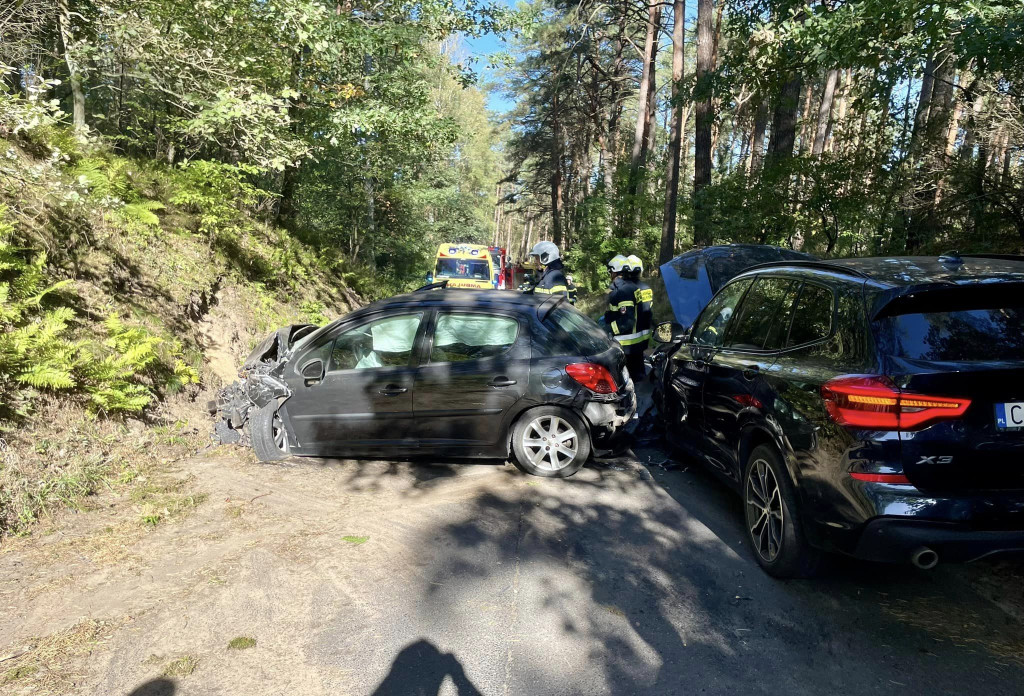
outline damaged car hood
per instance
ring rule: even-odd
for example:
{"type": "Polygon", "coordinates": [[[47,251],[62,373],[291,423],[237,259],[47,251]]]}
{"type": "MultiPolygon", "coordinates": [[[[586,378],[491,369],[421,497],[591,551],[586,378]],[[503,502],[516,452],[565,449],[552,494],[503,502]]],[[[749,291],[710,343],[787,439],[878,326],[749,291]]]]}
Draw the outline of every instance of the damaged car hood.
{"type": "Polygon", "coordinates": [[[282,328],[271,334],[259,344],[255,348],[246,359],[242,366],[242,371],[249,371],[263,364],[279,362],[286,358],[291,347],[300,340],[319,328],[316,324],[293,324],[282,328]]]}

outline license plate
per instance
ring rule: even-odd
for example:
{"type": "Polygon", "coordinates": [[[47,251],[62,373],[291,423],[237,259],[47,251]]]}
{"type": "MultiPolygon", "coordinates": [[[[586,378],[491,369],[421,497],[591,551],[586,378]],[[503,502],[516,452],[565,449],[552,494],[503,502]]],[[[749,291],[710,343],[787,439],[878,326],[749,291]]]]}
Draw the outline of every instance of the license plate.
{"type": "Polygon", "coordinates": [[[996,403],[996,425],[998,429],[1024,429],[1024,402],[996,403]]]}

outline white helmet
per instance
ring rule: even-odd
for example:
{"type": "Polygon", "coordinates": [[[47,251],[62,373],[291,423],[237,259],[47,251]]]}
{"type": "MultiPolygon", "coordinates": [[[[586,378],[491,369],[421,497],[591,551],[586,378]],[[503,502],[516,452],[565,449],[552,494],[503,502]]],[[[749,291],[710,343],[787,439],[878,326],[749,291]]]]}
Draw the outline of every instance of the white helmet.
{"type": "Polygon", "coordinates": [[[537,256],[542,265],[549,265],[551,262],[560,258],[559,249],[555,244],[549,241],[541,241],[534,245],[530,251],[528,256],[537,256]]]}
{"type": "Polygon", "coordinates": [[[626,260],[625,270],[628,272],[643,272],[643,262],[637,255],[629,255],[626,260]]]}
{"type": "Polygon", "coordinates": [[[627,270],[627,266],[628,258],[621,254],[618,254],[606,263],[609,271],[616,273],[620,273],[627,270]]]}

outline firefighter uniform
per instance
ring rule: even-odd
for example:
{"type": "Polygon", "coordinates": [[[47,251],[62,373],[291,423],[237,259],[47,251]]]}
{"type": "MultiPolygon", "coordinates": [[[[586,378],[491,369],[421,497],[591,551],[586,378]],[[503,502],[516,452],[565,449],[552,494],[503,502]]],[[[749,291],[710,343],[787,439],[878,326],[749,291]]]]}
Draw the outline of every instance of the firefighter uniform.
{"type": "Polygon", "coordinates": [[[536,294],[561,294],[568,299],[569,295],[568,284],[564,271],[558,248],[552,242],[540,241],[528,252],[531,258],[535,257],[538,263],[543,267],[543,271],[532,290],[527,291],[536,294]]]}
{"type": "Polygon", "coordinates": [[[567,274],[566,276],[567,284],[567,288],[568,298],[571,304],[575,305],[577,303],[578,295],[578,290],[573,280],[572,276],[567,274]]]}
{"type": "Polygon", "coordinates": [[[644,359],[644,352],[649,343],[652,332],[653,316],[653,292],[649,286],[638,279],[643,266],[639,258],[630,255],[623,269],[624,275],[617,276],[612,283],[606,321],[626,355],[627,368],[633,381],[637,382],[645,376],[644,359]]]}
{"type": "Polygon", "coordinates": [[[561,260],[557,258],[544,268],[543,272],[533,290],[534,294],[564,294],[568,299],[568,284],[564,272],[561,260]]]}

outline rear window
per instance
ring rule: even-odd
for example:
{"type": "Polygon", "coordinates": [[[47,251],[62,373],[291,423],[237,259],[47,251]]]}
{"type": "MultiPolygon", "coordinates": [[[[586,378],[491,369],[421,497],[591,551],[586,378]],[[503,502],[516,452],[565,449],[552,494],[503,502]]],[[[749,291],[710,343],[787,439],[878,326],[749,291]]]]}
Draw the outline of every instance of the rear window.
{"type": "Polygon", "coordinates": [[[993,309],[962,309],[946,312],[927,312],[896,315],[885,320],[891,324],[896,355],[901,357],[934,361],[977,362],[996,361],[1024,361],[1024,306],[993,309]]]}
{"type": "Polygon", "coordinates": [[[546,323],[553,324],[557,326],[569,336],[582,355],[593,355],[605,352],[610,346],[609,339],[596,323],[575,309],[562,307],[558,307],[545,319],[546,323]]]}

